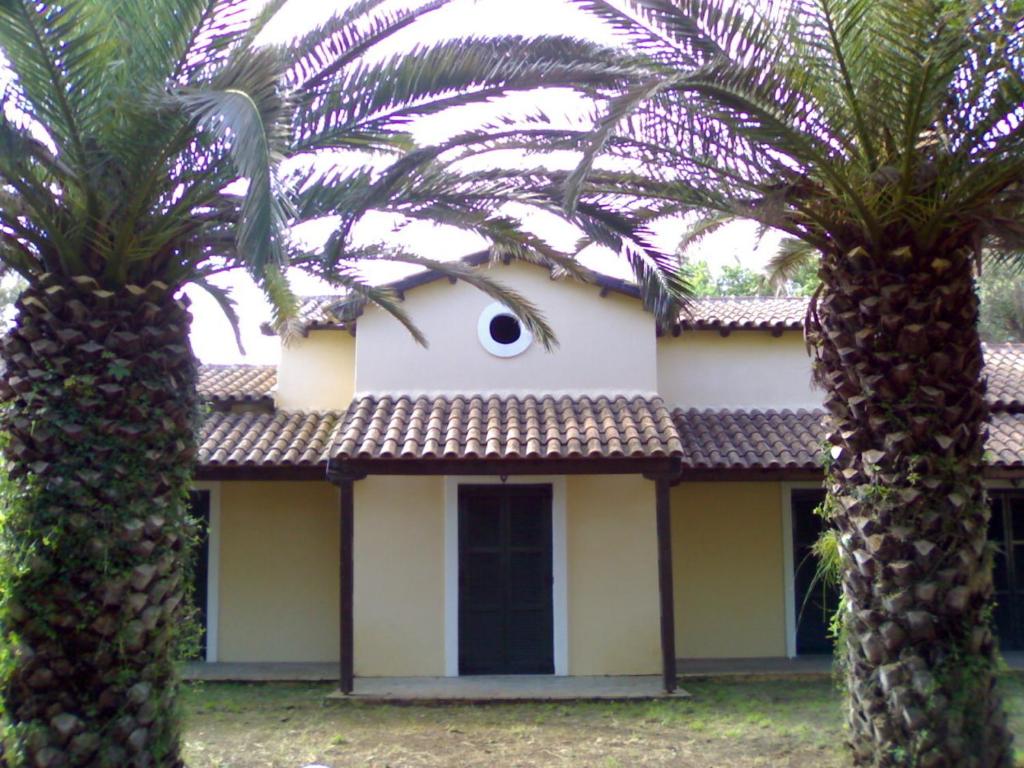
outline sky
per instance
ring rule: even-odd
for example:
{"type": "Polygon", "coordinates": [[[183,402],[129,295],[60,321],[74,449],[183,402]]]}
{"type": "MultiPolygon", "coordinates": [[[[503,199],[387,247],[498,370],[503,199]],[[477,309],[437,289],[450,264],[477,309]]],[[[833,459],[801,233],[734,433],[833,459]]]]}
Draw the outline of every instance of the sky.
{"type": "MultiPolygon", "coordinates": [[[[522,35],[569,34],[612,43],[615,39],[600,22],[561,0],[456,0],[448,6],[425,17],[394,38],[395,47],[464,35],[518,34],[522,35]]],[[[196,354],[203,363],[276,363],[279,353],[279,339],[262,334],[259,326],[271,316],[262,295],[245,274],[234,273],[219,282],[230,287],[240,315],[244,355],[238,348],[228,322],[211,298],[195,287],[187,289],[193,315],[192,344],[196,354]]],[[[485,248],[485,243],[474,236],[449,229],[441,231],[426,224],[415,224],[395,232],[394,220],[372,213],[359,223],[355,236],[373,240],[387,239],[407,245],[427,256],[440,259],[454,258],[485,248]]],[[[738,224],[713,236],[691,252],[691,258],[707,260],[713,267],[739,262],[756,269],[764,263],[773,244],[769,239],[757,248],[754,225],[738,224]]],[[[347,0],[292,0],[280,13],[266,36],[273,41],[285,40],[326,19],[334,9],[347,5],[347,0]]],[[[565,93],[531,94],[503,104],[502,109],[539,107],[550,113],[571,115],[578,106],[566,101],[565,93]]],[[[465,128],[466,113],[456,117],[438,116],[417,127],[417,138],[422,142],[434,142],[465,128]]],[[[569,248],[577,235],[553,217],[547,220],[533,219],[530,225],[560,248],[569,248]]],[[[629,274],[623,262],[609,252],[594,252],[581,259],[589,267],[625,278],[629,274]]],[[[288,274],[297,295],[333,293],[331,288],[293,269],[288,274]]],[[[672,252],[685,225],[670,221],[658,229],[658,246],[672,252]]],[[[366,274],[373,282],[384,282],[403,275],[403,268],[383,265],[366,274]]],[[[308,233],[312,243],[324,234],[323,225],[308,233]]]]}

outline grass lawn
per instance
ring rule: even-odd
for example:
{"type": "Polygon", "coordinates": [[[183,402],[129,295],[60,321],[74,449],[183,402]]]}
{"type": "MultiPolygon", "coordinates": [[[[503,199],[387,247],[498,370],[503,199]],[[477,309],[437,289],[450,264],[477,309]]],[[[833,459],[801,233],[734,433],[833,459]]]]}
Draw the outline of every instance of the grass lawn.
{"type": "MultiPolygon", "coordinates": [[[[186,688],[187,737],[186,758],[190,768],[260,767],[300,768],[313,762],[334,768],[357,766],[370,768],[586,766],[596,768],[630,768],[634,766],[674,766],[682,768],[844,766],[841,696],[829,681],[714,679],[684,684],[693,699],[657,702],[454,706],[449,707],[369,705],[352,702],[326,703],[324,697],[332,686],[303,684],[193,684],[186,688]]],[[[1024,676],[1010,675],[1002,683],[1015,733],[1024,733],[1024,676]]]]}

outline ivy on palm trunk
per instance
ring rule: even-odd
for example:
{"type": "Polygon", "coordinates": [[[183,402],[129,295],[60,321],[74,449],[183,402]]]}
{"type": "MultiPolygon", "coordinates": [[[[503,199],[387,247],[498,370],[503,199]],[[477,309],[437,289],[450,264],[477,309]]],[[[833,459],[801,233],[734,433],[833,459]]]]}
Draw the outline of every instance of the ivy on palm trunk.
{"type": "MultiPolygon", "coordinates": [[[[190,284],[209,291],[238,329],[233,304],[216,276],[231,269],[245,269],[267,294],[283,332],[298,308],[284,275],[296,266],[390,312],[422,341],[396,296],[364,282],[359,260],[388,258],[444,269],[510,307],[545,345],[554,341],[543,316],[518,294],[467,268],[436,263],[378,242],[353,246],[349,229],[368,210],[458,227],[489,239],[495,256],[541,260],[577,271],[570,259],[524,229],[501,208],[511,202],[552,211],[561,208],[557,193],[532,188],[544,173],[491,166],[481,173],[452,165],[465,150],[490,138],[488,133],[460,135],[432,147],[418,147],[408,127],[418,116],[539,87],[574,88],[594,96],[609,95],[634,75],[609,49],[571,38],[460,37],[396,53],[394,36],[430,14],[445,12],[448,0],[396,4],[375,0],[345,3],[334,17],[283,44],[266,41],[285,0],[139,0],[135,2],[0,0],[0,271],[16,271],[29,286],[17,303],[16,322],[1,344],[5,471],[0,560],[2,759],[7,766],[175,766],[181,764],[180,724],[175,715],[174,651],[185,603],[184,567],[194,533],[185,508],[195,454],[196,374],[182,289],[190,284]],[[287,236],[293,225],[330,216],[338,227],[322,249],[308,250],[287,236]]],[[[609,242],[635,241],[631,223],[607,210],[600,191],[575,219],[609,242]]],[[[670,288],[677,283],[668,261],[637,261],[639,279],[670,288]]]]}
{"type": "Polygon", "coordinates": [[[192,529],[186,513],[186,495],[196,450],[196,366],[188,341],[189,313],[162,282],[107,291],[89,277],[67,279],[45,274],[19,299],[17,323],[2,341],[10,400],[2,415],[8,472],[4,529],[4,631],[10,654],[5,660],[2,697],[12,722],[5,739],[13,765],[180,765],[173,651],[186,616],[183,579],[192,529]]]}
{"type": "Polygon", "coordinates": [[[585,179],[635,206],[649,219],[682,212],[692,217],[683,244],[691,243],[736,219],[746,219],[789,236],[775,266],[802,263],[809,250],[819,259],[820,287],[812,299],[805,328],[831,422],[827,514],[835,527],[842,563],[842,626],[851,755],[856,765],[905,768],[1002,767],[1012,765],[1013,751],[996,684],[996,645],[990,628],[991,554],[986,542],[988,514],[982,478],[986,412],[974,275],[982,257],[1020,272],[1024,265],[1024,2],[1017,0],[649,0],[572,0],[629,42],[634,60],[646,61],[646,73],[607,106],[587,140],[583,161],[567,182],[566,206],[571,211],[585,179]]]}

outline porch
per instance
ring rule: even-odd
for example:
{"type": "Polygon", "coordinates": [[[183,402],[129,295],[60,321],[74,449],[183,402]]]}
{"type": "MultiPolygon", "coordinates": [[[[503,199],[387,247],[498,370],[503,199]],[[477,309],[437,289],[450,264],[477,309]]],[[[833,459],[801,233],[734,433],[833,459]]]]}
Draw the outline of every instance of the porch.
{"type": "MultiPolygon", "coordinates": [[[[670,695],[676,687],[670,485],[679,472],[681,447],[668,411],[659,398],[448,397],[404,396],[363,399],[352,407],[336,440],[326,476],[340,488],[339,693],[382,697],[440,699],[646,698],[657,686],[654,659],[660,656],[661,690],[670,695]],[[400,610],[408,611],[409,581],[397,579],[391,566],[397,558],[381,555],[412,534],[408,526],[377,535],[377,555],[357,579],[356,551],[371,552],[354,540],[372,541],[382,517],[409,503],[391,503],[375,515],[371,491],[356,504],[356,484],[399,476],[444,478],[442,612],[443,668],[401,686],[400,693],[372,687],[373,672],[391,673],[397,658],[410,667],[408,647],[385,654],[379,649],[403,642],[393,629],[400,610]],[[379,589],[356,610],[356,583],[391,584],[396,606],[384,612],[379,589]],[[607,681],[634,674],[651,680],[651,692],[641,683],[608,687],[607,681]],[[565,680],[605,673],[596,687],[565,680]],[[362,630],[361,653],[356,653],[357,627],[364,621],[375,634],[362,630]],[[574,583],[572,630],[568,609],[570,582],[574,583]],[[367,674],[356,679],[357,655],[367,674]],[[570,664],[570,633],[577,639],[570,664]],[[570,540],[576,547],[576,557],[569,557],[570,540]],[[580,545],[590,535],[593,546],[580,545]]],[[[377,498],[389,492],[377,482],[377,498]]]]}
{"type": "MultiPolygon", "coordinates": [[[[661,675],[565,676],[535,675],[487,675],[450,677],[356,677],[353,682],[355,695],[393,696],[397,692],[408,693],[411,699],[436,699],[605,698],[643,698],[649,695],[664,695],[661,675]]],[[[182,677],[188,681],[225,682],[338,682],[340,669],[338,662],[311,663],[265,662],[190,662],[182,666],[182,677]]],[[[815,655],[795,658],[703,659],[677,659],[677,679],[713,677],[799,677],[832,674],[831,656],[815,655]]],[[[1011,670],[1024,672],[1024,653],[1007,653],[1004,659],[1011,670]]]]}
{"type": "MultiPolygon", "coordinates": [[[[665,694],[661,675],[575,676],[571,677],[544,675],[481,675],[454,677],[377,677],[355,678],[351,694],[344,694],[339,690],[329,695],[328,699],[352,699],[366,702],[403,703],[507,702],[522,701],[616,701],[662,699],[668,697],[685,698],[690,695],[679,688],[671,694],[665,694]]],[[[205,663],[197,662],[184,665],[182,675],[187,681],[221,682],[337,682],[340,672],[338,663],[205,663]]]]}

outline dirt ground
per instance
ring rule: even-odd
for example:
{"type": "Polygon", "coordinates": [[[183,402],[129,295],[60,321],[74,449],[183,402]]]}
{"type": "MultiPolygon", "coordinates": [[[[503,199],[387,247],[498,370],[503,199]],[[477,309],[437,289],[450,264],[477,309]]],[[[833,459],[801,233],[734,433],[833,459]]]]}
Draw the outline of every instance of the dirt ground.
{"type": "MultiPolygon", "coordinates": [[[[540,767],[631,768],[635,766],[672,766],[676,768],[751,768],[755,766],[818,768],[847,765],[843,748],[841,694],[830,680],[754,680],[718,679],[686,682],[691,699],[655,702],[446,706],[397,706],[325,701],[331,686],[279,684],[193,684],[186,691],[187,734],[186,757],[190,768],[300,768],[316,764],[332,768],[434,768],[441,765],[463,768],[533,768],[540,767]]],[[[1016,732],[1024,726],[1024,680],[1007,676],[1003,688],[1016,732]]]]}

